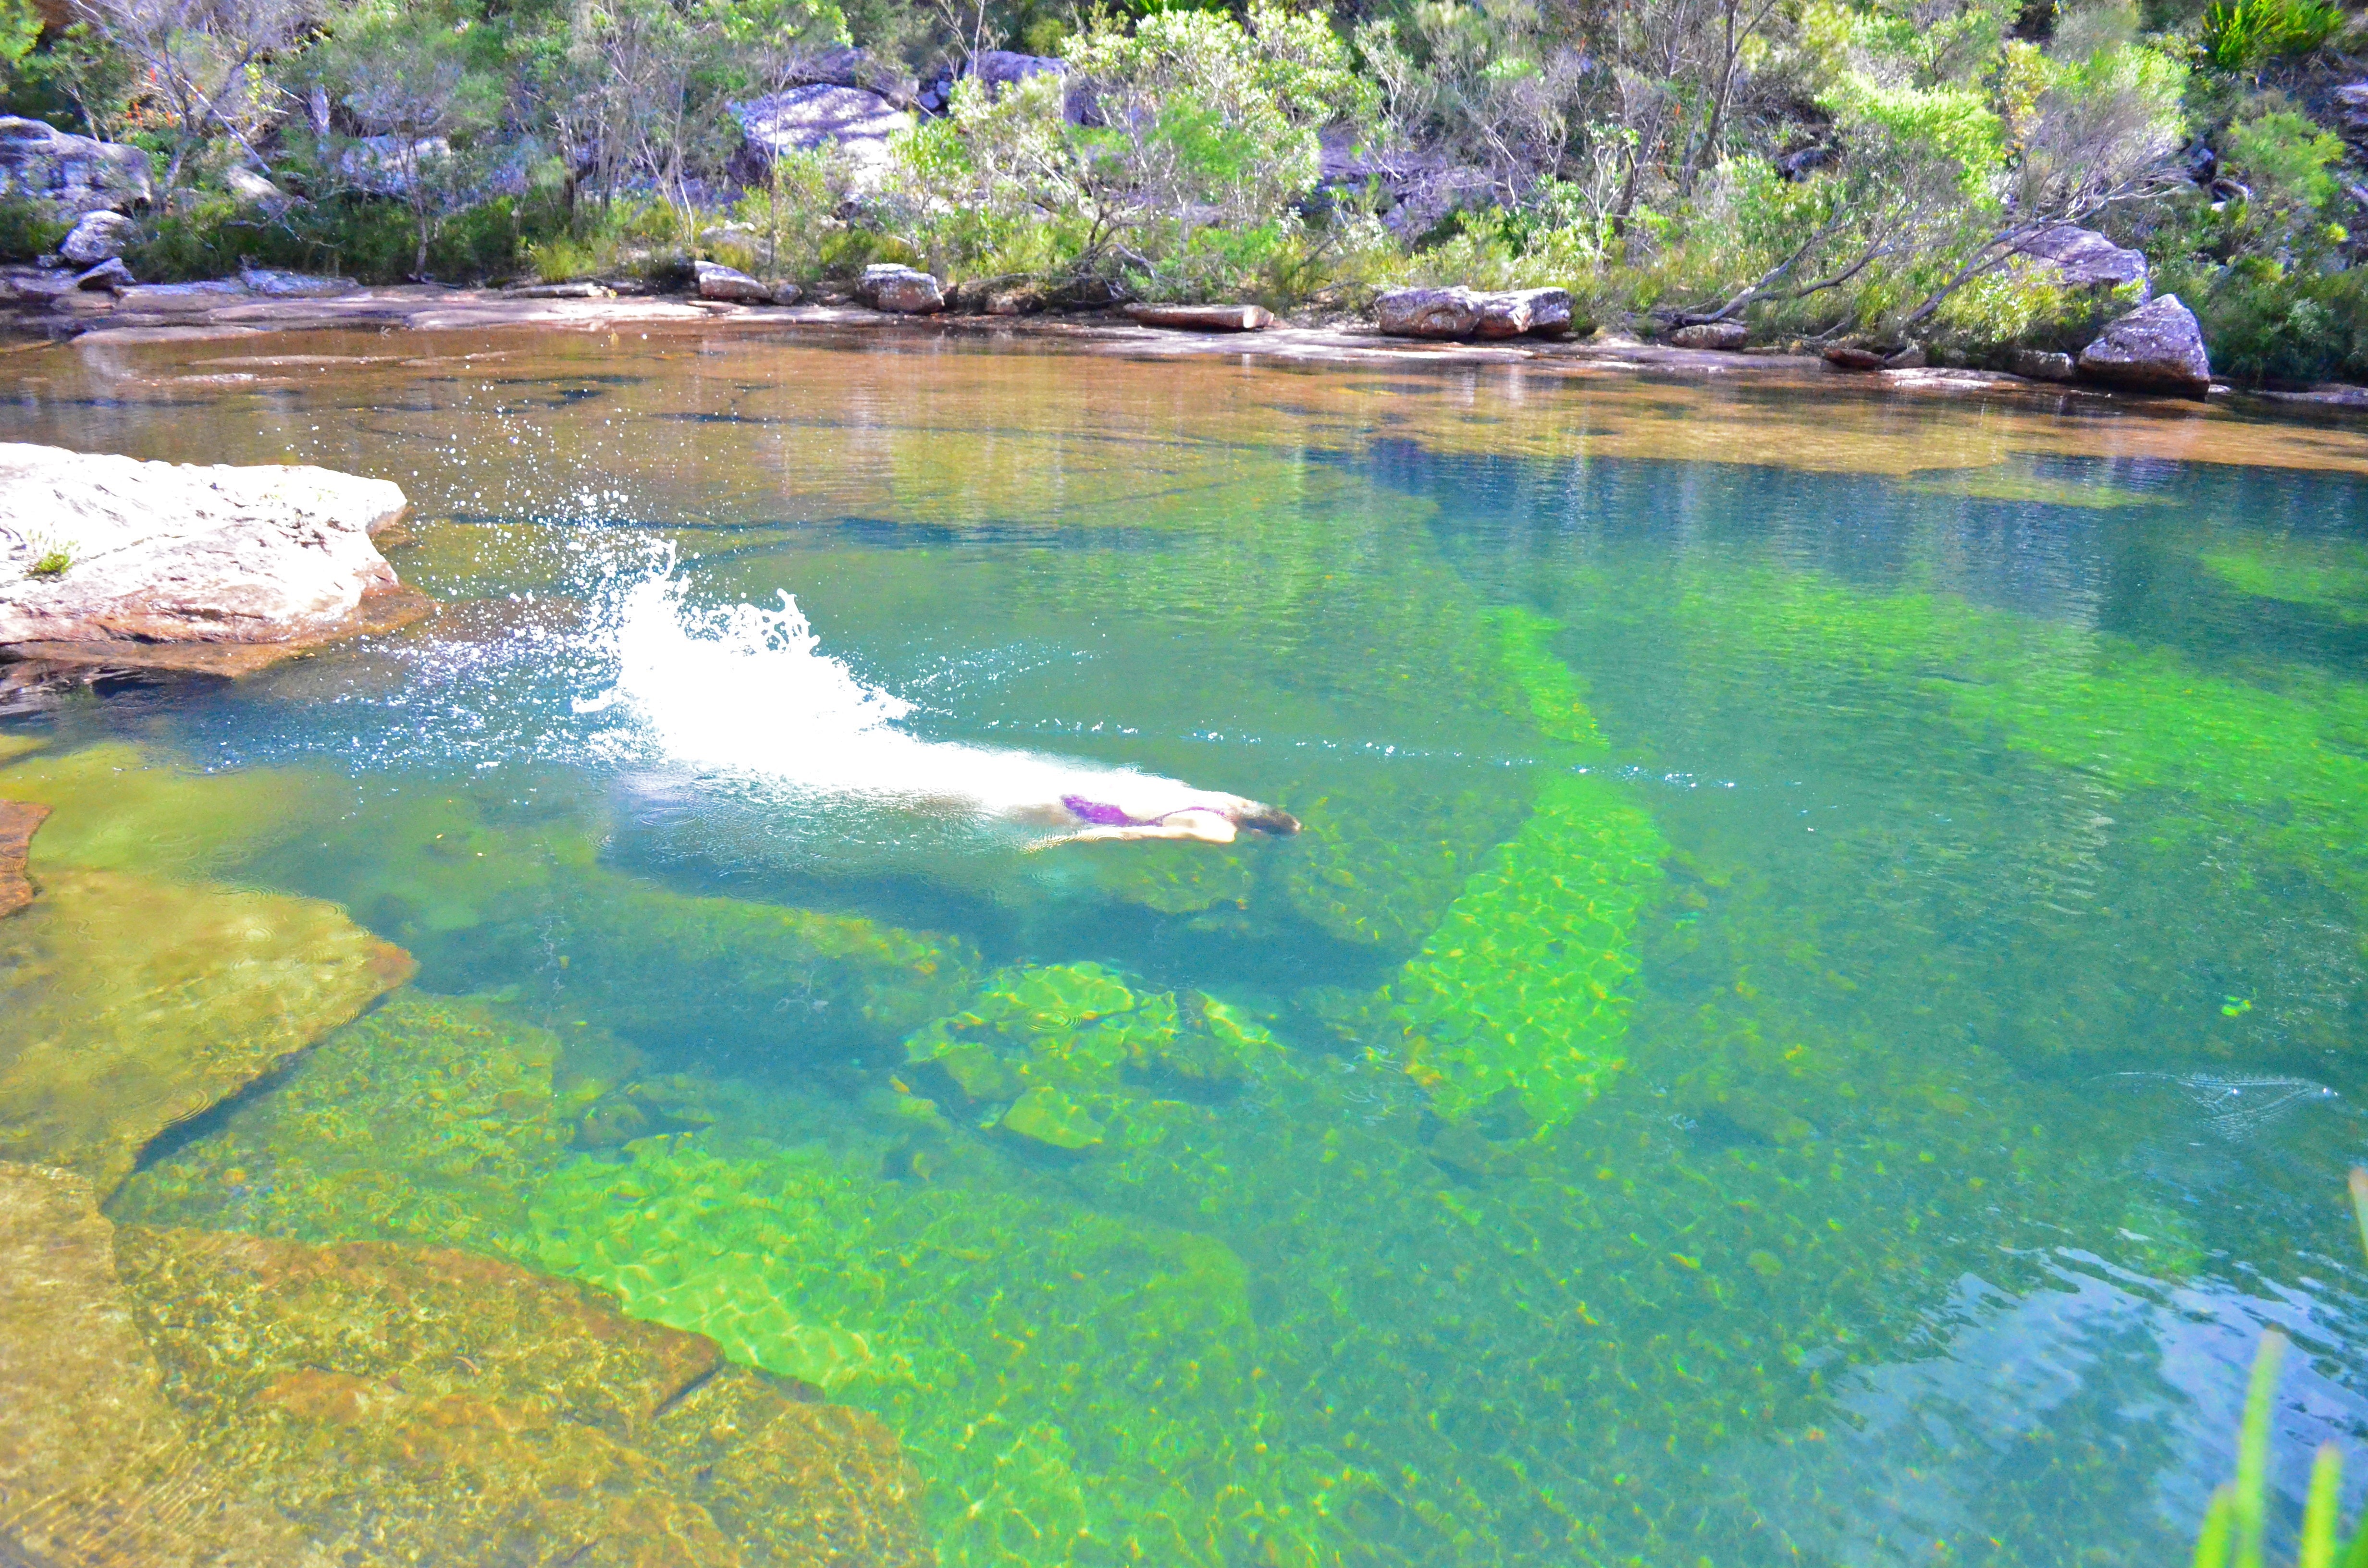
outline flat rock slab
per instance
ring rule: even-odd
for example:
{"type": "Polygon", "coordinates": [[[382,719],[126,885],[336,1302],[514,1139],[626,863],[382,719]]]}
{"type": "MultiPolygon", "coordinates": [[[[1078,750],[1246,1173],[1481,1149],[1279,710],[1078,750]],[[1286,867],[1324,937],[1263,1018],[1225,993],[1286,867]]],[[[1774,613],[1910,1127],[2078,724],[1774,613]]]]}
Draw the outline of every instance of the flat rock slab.
{"type": "Polygon", "coordinates": [[[279,1067],[412,975],[411,957],[352,924],[336,905],[306,899],[160,882],[108,871],[65,869],[44,872],[41,898],[0,926],[0,1158],[66,1166],[111,1193],[155,1135],[209,1108],[279,1067]]]}
{"type": "Polygon", "coordinates": [[[1137,303],[1125,306],[1124,314],[1142,324],[1173,329],[1216,332],[1246,332],[1262,330],[1271,325],[1274,319],[1269,310],[1254,304],[1226,305],[1200,305],[1137,303]]]}
{"type": "Polygon", "coordinates": [[[238,1478],[343,1564],[524,1562],[714,1568],[745,1562],[858,1563],[915,1568],[932,1560],[916,1514],[919,1483],[887,1429],[868,1414],[803,1401],[764,1376],[724,1365],[711,1340],[626,1318],[608,1297],[486,1256],[368,1241],[326,1246],[212,1232],[123,1226],[117,1264],[198,1455],[216,1471],[238,1478]]]}
{"type": "Polygon", "coordinates": [[[0,800],[0,918],[13,915],[30,905],[34,892],[27,875],[27,864],[31,836],[50,813],[50,808],[44,804],[0,800]]]}
{"type": "Polygon", "coordinates": [[[100,1214],[89,1182],[54,1168],[0,1162],[0,1561],[41,1564],[142,1564],[162,1568],[324,1562],[281,1518],[240,1498],[226,1479],[190,1451],[187,1429],[162,1392],[162,1369],[139,1332],[116,1265],[114,1227],[100,1214]]]}
{"type": "Polygon", "coordinates": [[[370,540],[370,531],[400,518],[406,502],[395,484],[312,467],[179,465],[20,444],[0,445],[0,644],[95,642],[247,644],[316,642],[354,631],[367,597],[397,589],[396,575],[370,540]],[[64,568],[36,576],[35,568],[60,558],[64,568]]]}

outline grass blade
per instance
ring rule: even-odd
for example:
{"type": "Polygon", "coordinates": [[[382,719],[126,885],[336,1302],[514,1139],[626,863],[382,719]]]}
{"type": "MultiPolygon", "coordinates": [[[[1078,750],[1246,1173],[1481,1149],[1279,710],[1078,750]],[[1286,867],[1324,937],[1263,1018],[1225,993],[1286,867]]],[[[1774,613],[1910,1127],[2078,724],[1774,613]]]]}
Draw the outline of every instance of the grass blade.
{"type": "MultiPolygon", "coordinates": [[[[2192,1568],[2227,1568],[2235,1513],[2233,1488],[2225,1484],[2214,1491],[2201,1527],[2196,1544],[2192,1568]]],[[[2368,1540],[2368,1529],[2362,1529],[2362,1540],[2368,1540]]]]}
{"type": "Polygon", "coordinates": [[[2338,1543],[2340,1483],[2342,1465],[2340,1452],[2331,1440],[2321,1445],[2315,1459],[2305,1504],[2297,1568],[2334,1568],[2338,1543]]]}
{"type": "Polygon", "coordinates": [[[2368,1254],[2368,1168],[2355,1166],[2350,1171],[2349,1181],[2350,1193],[2362,1237],[2364,1254],[2368,1254]]]}
{"type": "Polygon", "coordinates": [[[2282,1332],[2272,1328],[2264,1333],[2251,1375],[2243,1418],[2233,1500],[2234,1562],[2237,1568],[2263,1568],[2266,1502],[2272,1410],[2279,1369],[2288,1341],[2282,1332]]]}

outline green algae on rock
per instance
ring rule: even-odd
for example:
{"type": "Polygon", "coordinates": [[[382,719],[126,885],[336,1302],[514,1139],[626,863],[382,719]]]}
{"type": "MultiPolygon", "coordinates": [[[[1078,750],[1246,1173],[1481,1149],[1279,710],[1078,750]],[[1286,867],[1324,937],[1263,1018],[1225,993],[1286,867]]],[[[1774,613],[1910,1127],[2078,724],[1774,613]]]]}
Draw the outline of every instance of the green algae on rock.
{"type": "Polygon", "coordinates": [[[997,1123],[1008,1133],[1047,1146],[1077,1152],[1099,1144],[1112,1118],[1124,1119],[1127,1100],[1221,1095],[1241,1085],[1259,1058],[1276,1049],[1270,1034],[1228,1005],[1197,992],[1142,993],[1102,965],[1080,964],[1001,970],[988,976],[962,1010],[933,1021],[905,1041],[906,1062],[939,1073],[961,1100],[974,1104],[1010,1102],[997,1123]]]}
{"type": "MultiPolygon", "coordinates": [[[[1601,778],[1556,772],[1539,788],[1530,818],[1470,881],[1378,1006],[1385,1019],[1381,1046],[1429,1091],[1440,1115],[1464,1118],[1509,1092],[1532,1124],[1549,1129],[1569,1120],[1622,1066],[1635,959],[1631,937],[1641,909],[1657,890],[1665,846],[1650,817],[1601,778]]],[[[1602,754],[1601,737],[1568,668],[1545,649],[1554,623],[1508,608],[1494,615],[1504,660],[1556,763],[1565,767],[1602,754]]]]}
{"type": "Polygon", "coordinates": [[[181,1418],[165,1395],[163,1370],[134,1326],[132,1305],[119,1277],[116,1230],[97,1210],[89,1181],[56,1168],[0,1162],[0,1553],[12,1561],[95,1568],[104,1564],[242,1564],[260,1568],[327,1562],[274,1512],[246,1500],[232,1478],[190,1448],[181,1418]]]}
{"type": "Polygon", "coordinates": [[[2305,540],[2272,538],[2240,537],[2221,541],[2200,553],[2198,560],[2214,577],[2240,593],[2321,612],[2346,626],[2368,625],[2368,546],[2348,540],[2305,540]]]}
{"type": "Polygon", "coordinates": [[[479,1003],[404,990],[370,1014],[324,1039],[270,1092],[234,1108],[216,1130],[163,1155],[126,1182],[110,1209],[123,1221],[257,1231],[318,1240],[405,1239],[495,1251],[526,1227],[525,1195],[556,1161],[573,1131],[552,1086],[560,1040],[547,1029],[518,1022],[479,1003]]]}
{"type": "Polygon", "coordinates": [[[1290,1548],[1304,1532],[1324,1533],[1326,1492],[1343,1483],[1339,1463],[1269,1443],[1281,1389],[1260,1369],[1244,1268],[1224,1243],[1015,1191],[882,1181],[874,1167],[816,1152],[728,1160],[678,1136],[636,1143],[621,1165],[585,1157],[563,1165],[535,1200],[541,1265],[614,1291],[631,1314],[712,1335],[733,1359],[822,1386],[887,1418],[929,1483],[925,1513],[949,1563],[1038,1567],[1143,1561],[1208,1565],[1245,1560],[1309,1563],[1323,1559],[1290,1548]]]}
{"type": "Polygon", "coordinates": [[[123,743],[110,742],[60,751],[37,751],[0,768],[0,797],[42,803],[57,813],[40,839],[35,866],[67,866],[176,876],[212,876],[336,814],[328,780],[309,771],[257,770],[216,775],[181,768],[123,743]]]}
{"type": "Polygon", "coordinates": [[[336,907],[305,899],[149,881],[108,871],[51,871],[43,876],[43,898],[0,927],[0,1156],[63,1165],[86,1175],[102,1193],[113,1190],[151,1139],[261,1079],[410,977],[410,957],[356,926],[336,907]]]}
{"type": "Polygon", "coordinates": [[[754,1373],[720,1367],[711,1341],[622,1317],[586,1290],[473,1254],[366,1243],[323,1247],[245,1235],[126,1227],[118,1233],[119,1267],[196,1453],[245,1483],[340,1562],[521,1562],[718,1568],[742,1563],[922,1565],[931,1560],[912,1510],[918,1486],[887,1431],[863,1414],[804,1403],[754,1373]]]}

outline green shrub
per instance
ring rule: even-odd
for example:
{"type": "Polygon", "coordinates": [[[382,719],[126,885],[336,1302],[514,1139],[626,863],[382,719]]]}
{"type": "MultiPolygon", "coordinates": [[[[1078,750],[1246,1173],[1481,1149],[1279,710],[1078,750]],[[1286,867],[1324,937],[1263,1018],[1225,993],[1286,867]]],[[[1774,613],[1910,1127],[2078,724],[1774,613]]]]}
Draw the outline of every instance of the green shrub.
{"type": "Polygon", "coordinates": [[[22,199],[0,199],[0,260],[23,263],[55,251],[69,231],[69,225],[51,217],[44,205],[22,199]]]}
{"type": "MultiPolygon", "coordinates": [[[[415,271],[417,233],[413,213],[399,203],[346,195],[302,205],[268,218],[220,198],[185,208],[153,222],[147,238],[126,257],[137,277],[158,280],[222,278],[251,266],[329,274],[372,283],[400,281],[415,271]]],[[[448,217],[428,250],[430,275],[468,281],[506,275],[517,269],[529,232],[556,226],[556,214],[536,200],[501,197],[448,217]]]]}
{"type": "Polygon", "coordinates": [[[2347,20],[2341,6],[2331,0],[2216,0],[2203,13],[2202,43],[2204,58],[2222,70],[2233,73],[2248,72],[2274,58],[2308,52],[2320,47],[2343,29],[2347,20]]]}

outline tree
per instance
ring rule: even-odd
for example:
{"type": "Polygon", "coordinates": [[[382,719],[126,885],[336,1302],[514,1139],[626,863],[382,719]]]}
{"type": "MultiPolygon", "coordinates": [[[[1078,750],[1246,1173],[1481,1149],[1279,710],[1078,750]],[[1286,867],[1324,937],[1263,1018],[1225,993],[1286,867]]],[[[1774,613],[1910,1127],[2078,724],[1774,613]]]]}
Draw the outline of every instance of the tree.
{"type": "Polygon", "coordinates": [[[495,125],[503,104],[499,81],[480,68],[470,23],[446,21],[433,14],[380,12],[348,17],[320,51],[323,77],[362,133],[362,140],[336,148],[332,165],[347,178],[403,201],[413,216],[416,242],[414,273],[425,275],[430,246],[446,218],[479,194],[475,176],[483,160],[474,141],[495,125]]]}
{"type": "Polygon", "coordinates": [[[76,14],[92,36],[129,60],[150,97],[154,119],[171,139],[158,199],[161,204],[178,187],[190,155],[214,135],[227,136],[254,156],[253,134],[269,117],[269,92],[263,68],[275,53],[295,44],[312,22],[305,0],[73,0],[76,14]]]}

